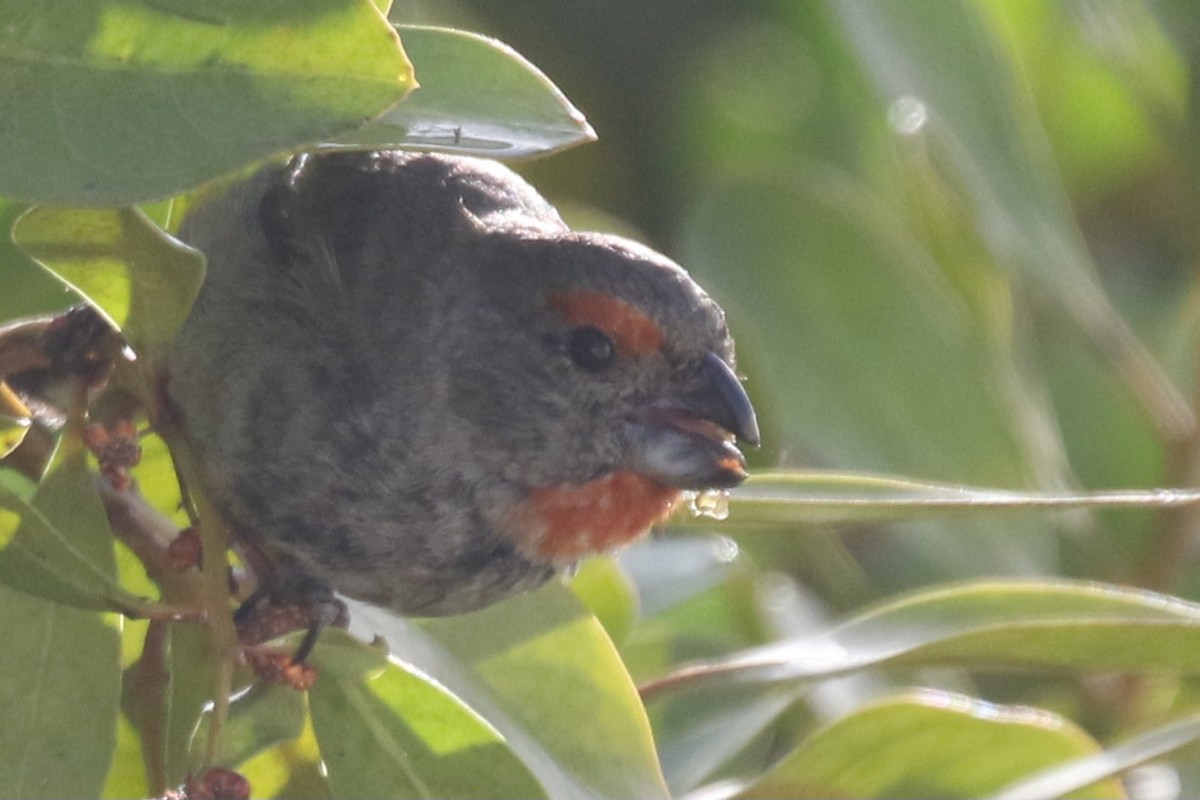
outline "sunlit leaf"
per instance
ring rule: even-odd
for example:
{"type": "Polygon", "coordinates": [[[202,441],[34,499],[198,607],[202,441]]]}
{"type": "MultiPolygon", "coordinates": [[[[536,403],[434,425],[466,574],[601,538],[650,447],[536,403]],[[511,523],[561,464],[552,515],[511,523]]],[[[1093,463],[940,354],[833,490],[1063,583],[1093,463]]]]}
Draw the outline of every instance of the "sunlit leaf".
{"type": "Polygon", "coordinates": [[[928,482],[875,474],[816,471],[764,471],[751,476],[746,483],[730,492],[730,519],[717,521],[693,520],[688,524],[712,526],[716,531],[770,525],[920,519],[936,515],[995,514],[999,512],[1034,512],[1041,514],[1090,508],[1168,508],[1200,505],[1200,492],[1188,489],[1173,489],[1082,492],[1024,492],[928,482]]]}
{"type": "MultiPolygon", "coordinates": [[[[16,318],[37,316],[57,311],[78,301],[64,290],[61,284],[36,266],[12,241],[10,236],[0,236],[0,271],[3,275],[3,289],[0,293],[0,325],[16,318]]],[[[0,198],[0,230],[9,231],[18,217],[27,210],[27,206],[0,198]]]]}
{"type": "Polygon", "coordinates": [[[47,599],[85,609],[130,608],[141,603],[143,599],[131,595],[116,582],[113,570],[88,549],[97,541],[108,548],[106,559],[111,561],[111,533],[84,466],[67,464],[52,473],[41,486],[33,505],[0,484],[0,584],[47,599]]]}
{"type": "Polygon", "coordinates": [[[216,679],[217,659],[210,632],[203,626],[191,624],[178,624],[170,627],[167,664],[169,682],[167,688],[166,719],[162,720],[165,751],[166,780],[169,786],[180,785],[187,776],[201,767],[207,740],[197,735],[205,707],[211,702],[216,679]]]}
{"type": "Polygon", "coordinates": [[[1110,776],[1116,775],[1129,768],[1166,755],[1180,748],[1200,740],[1200,717],[1190,715],[1157,727],[1133,737],[1100,753],[1080,756],[1064,764],[1049,768],[1037,774],[1014,782],[992,796],[993,800],[1046,800],[1077,793],[1082,789],[1110,776]]]}
{"type": "Polygon", "coordinates": [[[2,13],[7,22],[0,34],[0,117],[8,122],[0,131],[0,150],[21,155],[0,165],[0,193],[30,201],[87,205],[123,204],[162,198],[256,160],[355,128],[399,100],[412,85],[411,70],[396,36],[377,9],[356,0],[300,0],[296,2],[208,3],[201,7],[177,0],[133,3],[114,0],[8,0],[2,13]]]}
{"type": "Polygon", "coordinates": [[[337,145],[426,149],[499,158],[515,158],[556,151],[597,138],[585,119],[549,79],[513,49],[496,40],[476,34],[442,28],[400,26],[406,48],[416,67],[420,87],[405,101],[378,120],[345,137],[338,138],[337,145]]]}
{"type": "Polygon", "coordinates": [[[1016,667],[1058,670],[1173,671],[1200,675],[1200,606],[1167,595],[1093,583],[1048,580],[969,583],[919,592],[859,614],[825,632],[743,652],[719,661],[692,666],[643,688],[651,693],[698,683],[728,684],[820,679],[885,664],[954,665],[988,668],[1016,667]]]}
{"type": "Polygon", "coordinates": [[[19,218],[12,236],[21,248],[62,281],[85,297],[123,333],[141,358],[153,359],[161,352],[185,318],[199,289],[203,274],[203,256],[165,234],[135,209],[83,210],[35,208],[19,218]]]}
{"type": "Polygon", "coordinates": [[[0,458],[5,457],[19,446],[24,439],[30,428],[30,420],[26,418],[16,417],[0,414],[0,458]]]}
{"type": "Polygon", "coordinates": [[[655,706],[655,732],[660,744],[663,768],[674,797],[699,788],[781,717],[796,702],[803,692],[789,685],[731,687],[719,692],[686,693],[665,703],[661,711],[655,706]]]}
{"type": "Polygon", "coordinates": [[[362,604],[352,606],[352,627],[381,634],[398,660],[431,676],[495,728],[543,787],[554,798],[653,798],[666,796],[645,714],[629,678],[601,627],[565,588],[553,585],[471,614],[426,621],[419,626],[362,604]]]}
{"type": "Polygon", "coordinates": [[[306,717],[306,725],[300,736],[268,749],[239,765],[238,770],[250,783],[253,788],[255,797],[288,799],[309,798],[323,800],[332,796],[320,757],[319,747],[312,729],[310,717],[306,717]]]}
{"type": "Polygon", "coordinates": [[[108,776],[100,796],[110,798],[150,797],[150,789],[145,772],[141,769],[132,769],[128,766],[144,764],[143,740],[140,734],[124,714],[118,716],[117,723],[116,742],[108,776]]]}
{"type": "Polygon", "coordinates": [[[612,558],[598,557],[587,560],[571,581],[570,587],[602,625],[610,638],[615,642],[622,642],[633,626],[637,615],[637,599],[629,578],[612,558]]]}
{"type": "Polygon", "coordinates": [[[142,455],[138,464],[133,468],[132,473],[138,484],[138,489],[141,494],[158,512],[171,520],[181,529],[188,526],[189,521],[184,511],[180,487],[169,452],[161,438],[154,434],[147,434],[139,438],[142,455]]]}
{"type": "MultiPolygon", "coordinates": [[[[121,682],[119,621],[106,615],[60,605],[61,594],[69,594],[81,604],[102,607],[115,579],[111,534],[78,446],[60,446],[34,499],[34,507],[22,506],[0,488],[0,536],[18,517],[21,527],[3,553],[7,556],[20,546],[27,571],[45,571],[27,576],[39,597],[0,586],[0,622],[6,632],[6,646],[0,649],[0,713],[5,721],[0,730],[0,795],[8,797],[52,798],[96,796],[104,785],[114,750],[121,682]],[[63,575],[65,587],[54,582],[63,575]]],[[[5,568],[17,566],[18,559],[4,558],[5,568]]]]}
{"type": "MultiPolygon", "coordinates": [[[[303,731],[306,711],[303,694],[288,686],[266,683],[256,683],[232,702],[221,737],[220,763],[235,766],[251,758],[271,746],[298,737],[303,731]]],[[[193,739],[199,742],[207,741],[212,713],[206,713],[193,739]]]]}
{"type": "Polygon", "coordinates": [[[366,667],[361,657],[345,656],[354,642],[339,632],[329,632],[313,657],[322,674],[308,695],[314,727],[332,791],[336,797],[416,796],[421,797],[545,797],[537,782],[494,728],[437,683],[397,662],[384,661],[381,667],[365,672],[353,668],[355,662],[366,667]]]}
{"type": "MultiPolygon", "coordinates": [[[[1064,760],[1097,753],[1100,746],[1083,731],[1056,714],[1027,707],[996,705],[953,693],[928,690],[876,702],[840,719],[809,737],[768,775],[739,797],[754,798],[803,797],[912,798],[943,797],[981,797],[1013,779],[1064,760]]],[[[1110,781],[1087,789],[1086,798],[1124,798],[1119,782],[1110,781]]]]}

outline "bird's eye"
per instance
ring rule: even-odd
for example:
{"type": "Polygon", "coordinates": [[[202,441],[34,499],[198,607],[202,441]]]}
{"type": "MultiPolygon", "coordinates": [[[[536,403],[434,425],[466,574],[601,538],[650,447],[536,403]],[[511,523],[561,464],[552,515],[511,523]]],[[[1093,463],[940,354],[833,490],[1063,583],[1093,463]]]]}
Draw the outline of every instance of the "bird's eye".
{"type": "Polygon", "coordinates": [[[588,325],[575,328],[569,333],[567,343],[567,352],[576,365],[589,372],[598,372],[607,368],[611,363],[615,355],[615,348],[612,339],[601,330],[593,326],[588,325]]]}

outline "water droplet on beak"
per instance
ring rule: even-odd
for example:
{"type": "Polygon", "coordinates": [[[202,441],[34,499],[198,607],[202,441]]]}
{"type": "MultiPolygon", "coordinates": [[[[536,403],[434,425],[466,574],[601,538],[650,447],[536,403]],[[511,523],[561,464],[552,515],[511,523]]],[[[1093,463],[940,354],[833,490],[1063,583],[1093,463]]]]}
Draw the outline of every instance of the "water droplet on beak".
{"type": "Polygon", "coordinates": [[[728,503],[729,492],[725,489],[710,489],[697,492],[688,492],[685,497],[688,509],[693,516],[710,518],[719,521],[726,520],[729,514],[728,503]]]}

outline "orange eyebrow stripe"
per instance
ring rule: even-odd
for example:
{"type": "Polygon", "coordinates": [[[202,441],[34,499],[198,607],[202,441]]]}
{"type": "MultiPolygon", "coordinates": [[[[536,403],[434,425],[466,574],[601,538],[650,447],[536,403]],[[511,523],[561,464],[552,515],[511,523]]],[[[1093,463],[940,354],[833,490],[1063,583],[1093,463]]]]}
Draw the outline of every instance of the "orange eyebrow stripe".
{"type": "Polygon", "coordinates": [[[619,350],[632,355],[644,355],[660,350],[663,340],[663,332],[653,319],[629,303],[601,292],[591,291],[575,291],[555,294],[551,298],[551,306],[561,313],[574,324],[595,326],[609,335],[619,350]]]}

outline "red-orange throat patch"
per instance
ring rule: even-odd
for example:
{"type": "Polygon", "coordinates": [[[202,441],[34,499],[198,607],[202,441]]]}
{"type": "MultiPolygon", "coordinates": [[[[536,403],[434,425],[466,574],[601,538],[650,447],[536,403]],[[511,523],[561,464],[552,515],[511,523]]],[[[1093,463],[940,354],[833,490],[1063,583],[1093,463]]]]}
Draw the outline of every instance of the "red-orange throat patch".
{"type": "Polygon", "coordinates": [[[599,291],[573,291],[557,293],[551,297],[551,306],[561,313],[573,324],[594,326],[610,336],[619,351],[632,355],[642,355],[657,351],[661,347],[663,340],[662,330],[652,318],[628,302],[599,291]]]}
{"type": "Polygon", "coordinates": [[[566,564],[582,557],[621,547],[639,537],[673,510],[680,498],[680,491],[632,472],[621,471],[575,486],[544,487],[533,490],[528,500],[519,507],[512,520],[512,529],[523,552],[535,558],[566,564]]]}

